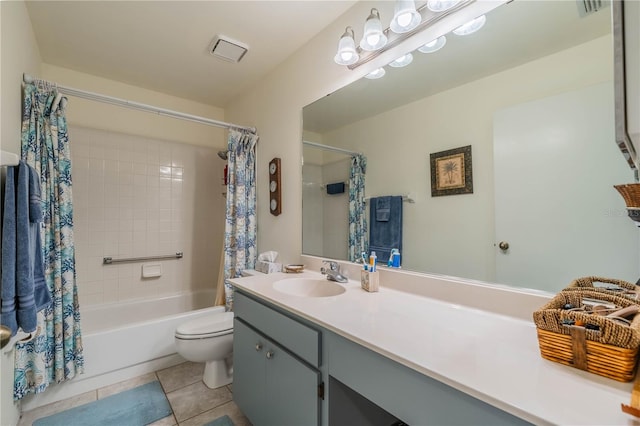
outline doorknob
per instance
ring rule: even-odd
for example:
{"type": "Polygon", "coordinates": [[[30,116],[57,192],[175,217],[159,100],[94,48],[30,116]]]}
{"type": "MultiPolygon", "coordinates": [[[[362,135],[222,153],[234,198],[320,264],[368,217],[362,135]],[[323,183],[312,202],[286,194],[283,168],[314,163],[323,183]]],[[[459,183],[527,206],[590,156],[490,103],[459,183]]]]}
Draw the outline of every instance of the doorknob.
{"type": "Polygon", "coordinates": [[[505,251],[509,249],[509,243],[505,241],[501,241],[498,245],[499,248],[503,251],[505,251]]]}

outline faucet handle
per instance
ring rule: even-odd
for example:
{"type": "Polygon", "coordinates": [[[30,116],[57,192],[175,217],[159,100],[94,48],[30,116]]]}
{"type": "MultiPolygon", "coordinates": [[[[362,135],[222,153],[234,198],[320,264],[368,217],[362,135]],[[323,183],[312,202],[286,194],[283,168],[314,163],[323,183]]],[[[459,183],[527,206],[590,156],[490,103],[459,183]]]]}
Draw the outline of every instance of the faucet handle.
{"type": "MultiPolygon", "coordinates": [[[[333,271],[338,271],[340,270],[340,266],[338,262],[335,261],[323,260],[323,263],[328,265],[330,270],[333,271]]],[[[322,269],[321,270],[322,272],[322,269]]]]}

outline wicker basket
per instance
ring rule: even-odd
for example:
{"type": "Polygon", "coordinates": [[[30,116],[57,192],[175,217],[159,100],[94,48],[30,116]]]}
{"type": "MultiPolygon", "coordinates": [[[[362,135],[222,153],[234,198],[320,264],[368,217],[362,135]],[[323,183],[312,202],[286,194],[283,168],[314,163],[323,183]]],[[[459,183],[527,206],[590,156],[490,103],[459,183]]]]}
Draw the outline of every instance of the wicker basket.
{"type": "Polygon", "coordinates": [[[640,290],[636,285],[623,280],[600,277],[592,276],[574,279],[563,291],[568,291],[590,289],[609,294],[627,297],[635,301],[638,301],[640,290]],[[596,283],[606,284],[602,286],[597,286],[596,283]]]}
{"type": "Polygon", "coordinates": [[[613,185],[614,187],[621,195],[624,199],[627,207],[636,208],[640,208],[640,183],[632,183],[630,184],[613,185]]]}
{"type": "Polygon", "coordinates": [[[630,381],[634,379],[640,343],[640,314],[635,315],[629,326],[613,319],[581,311],[562,309],[567,303],[578,307],[583,306],[583,299],[587,298],[600,300],[622,308],[639,304],[630,299],[592,289],[575,289],[560,292],[549,302],[533,314],[534,321],[537,327],[540,351],[543,358],[620,381],[630,381]],[[566,325],[572,322],[579,325],[566,325]]]}

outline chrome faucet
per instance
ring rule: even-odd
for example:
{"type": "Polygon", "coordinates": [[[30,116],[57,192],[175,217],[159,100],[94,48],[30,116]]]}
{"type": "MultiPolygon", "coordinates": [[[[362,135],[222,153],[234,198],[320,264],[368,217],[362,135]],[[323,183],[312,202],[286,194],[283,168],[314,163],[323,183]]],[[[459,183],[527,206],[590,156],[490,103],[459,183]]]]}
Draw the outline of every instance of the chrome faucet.
{"type": "Polygon", "coordinates": [[[334,261],[323,260],[323,264],[328,264],[328,269],[323,266],[321,269],[321,273],[327,275],[327,280],[329,280],[341,283],[345,283],[349,280],[341,273],[341,268],[339,263],[334,261]]]}

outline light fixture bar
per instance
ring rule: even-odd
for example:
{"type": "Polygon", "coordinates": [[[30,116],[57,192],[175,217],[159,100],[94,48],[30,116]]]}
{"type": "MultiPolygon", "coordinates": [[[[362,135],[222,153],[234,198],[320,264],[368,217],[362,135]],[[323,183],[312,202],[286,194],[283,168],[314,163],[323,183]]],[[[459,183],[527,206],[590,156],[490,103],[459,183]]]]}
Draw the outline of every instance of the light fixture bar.
{"type": "Polygon", "coordinates": [[[384,33],[387,37],[387,44],[383,47],[375,51],[368,52],[363,50],[358,47],[357,51],[360,56],[358,61],[347,66],[351,71],[358,67],[371,61],[383,53],[397,46],[407,39],[420,32],[437,22],[453,14],[477,1],[478,0],[463,0],[452,8],[440,13],[435,13],[429,10],[426,3],[416,10],[422,15],[422,22],[414,29],[408,32],[400,34],[395,33],[388,28],[384,29],[384,33]]]}

